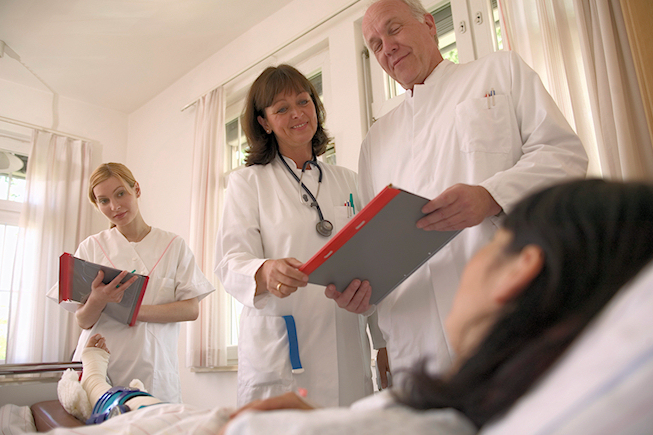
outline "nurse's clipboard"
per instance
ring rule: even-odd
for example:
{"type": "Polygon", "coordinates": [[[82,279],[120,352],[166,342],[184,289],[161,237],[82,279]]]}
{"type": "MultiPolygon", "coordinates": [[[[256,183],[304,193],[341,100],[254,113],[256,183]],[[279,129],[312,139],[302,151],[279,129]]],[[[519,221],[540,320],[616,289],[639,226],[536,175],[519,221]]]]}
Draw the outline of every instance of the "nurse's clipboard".
{"type": "MultiPolygon", "coordinates": [[[[86,302],[91,291],[91,284],[101,269],[104,273],[103,283],[107,284],[117,277],[121,270],[83,260],[65,252],[60,257],[59,282],[59,303],[63,308],[74,312],[76,309],[75,305],[80,305],[86,302]]],[[[125,282],[134,276],[138,276],[137,280],[126,289],[120,302],[110,302],[106,304],[103,312],[118,321],[131,326],[135,325],[138,314],[149,280],[149,276],[129,273],[120,281],[125,282]]]]}
{"type": "Polygon", "coordinates": [[[420,210],[430,200],[401,189],[395,188],[390,185],[385,188],[366,206],[351,219],[341,230],[306,263],[298,269],[309,275],[309,283],[323,285],[334,284],[339,292],[343,292],[353,279],[368,280],[373,288],[369,304],[377,304],[429,259],[457,235],[461,231],[426,231],[416,227],[416,222],[425,216],[420,210]]]}

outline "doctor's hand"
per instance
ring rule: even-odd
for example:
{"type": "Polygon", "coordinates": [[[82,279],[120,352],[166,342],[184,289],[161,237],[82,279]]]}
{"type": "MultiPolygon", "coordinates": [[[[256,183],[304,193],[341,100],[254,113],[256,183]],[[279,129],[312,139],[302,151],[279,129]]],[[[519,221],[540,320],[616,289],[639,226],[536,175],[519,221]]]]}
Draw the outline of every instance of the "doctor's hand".
{"type": "Polygon", "coordinates": [[[385,389],[389,387],[388,378],[388,373],[390,373],[389,361],[387,352],[387,348],[384,347],[377,350],[376,363],[380,379],[380,389],[385,389]]]}
{"type": "Polygon", "coordinates": [[[503,210],[486,189],[482,187],[463,184],[456,184],[446,190],[423,207],[422,212],[428,215],[417,222],[417,227],[429,231],[433,230],[440,231],[450,231],[462,229],[480,224],[487,217],[496,215],[503,210]]]}
{"type": "Polygon", "coordinates": [[[371,296],[372,290],[370,283],[366,280],[361,282],[359,279],[354,279],[342,293],[338,292],[334,284],[329,284],[325,290],[325,295],[327,298],[335,300],[338,306],[350,312],[358,314],[366,312],[371,306],[369,302],[371,296]]]}
{"type": "Polygon", "coordinates": [[[305,287],[308,282],[308,275],[301,272],[298,269],[303,263],[293,257],[273,260],[266,260],[257,271],[255,275],[256,285],[256,296],[267,291],[279,298],[284,298],[297,291],[298,287],[305,287]]]}

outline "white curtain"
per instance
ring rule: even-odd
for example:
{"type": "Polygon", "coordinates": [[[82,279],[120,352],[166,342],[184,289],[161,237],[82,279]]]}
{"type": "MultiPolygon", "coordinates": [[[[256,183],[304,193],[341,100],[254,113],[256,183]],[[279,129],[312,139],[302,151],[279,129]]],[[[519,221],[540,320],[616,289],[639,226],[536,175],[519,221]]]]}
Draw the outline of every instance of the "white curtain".
{"type": "Polygon", "coordinates": [[[508,47],[516,52],[539,74],[548,90],[580,137],[590,158],[589,175],[617,179],[641,178],[646,173],[653,177],[653,153],[645,122],[643,109],[621,15],[618,0],[500,0],[501,19],[508,47]]]}
{"type": "Polygon", "coordinates": [[[47,298],[44,294],[58,281],[59,257],[63,252],[74,252],[81,239],[87,235],[90,228],[92,208],[86,194],[91,168],[91,143],[60,136],[51,133],[35,131],[27,169],[26,197],[21,214],[18,244],[12,279],[7,349],[7,363],[18,363],[61,361],[69,361],[79,332],[72,316],[47,298]]]}
{"type": "Polygon", "coordinates": [[[604,174],[607,178],[619,180],[653,180],[653,149],[646,121],[645,114],[619,0],[574,0],[578,17],[581,45],[587,80],[601,166],[604,174]]]}
{"type": "Polygon", "coordinates": [[[187,325],[187,352],[186,365],[190,367],[218,367],[227,365],[226,348],[228,341],[228,297],[221,287],[214,273],[215,242],[224,187],[225,123],[225,101],[223,88],[219,87],[201,98],[196,105],[195,133],[194,137],[191,212],[191,233],[189,244],[198,264],[208,279],[213,283],[217,290],[200,302],[200,314],[198,320],[187,325]]]}

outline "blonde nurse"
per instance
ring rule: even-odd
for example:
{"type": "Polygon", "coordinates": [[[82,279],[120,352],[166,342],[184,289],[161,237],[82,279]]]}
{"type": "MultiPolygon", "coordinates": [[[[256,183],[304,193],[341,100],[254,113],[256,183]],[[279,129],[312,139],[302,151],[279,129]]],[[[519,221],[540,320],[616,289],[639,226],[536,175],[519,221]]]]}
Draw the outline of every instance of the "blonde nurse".
{"type": "MultiPolygon", "coordinates": [[[[92,334],[100,333],[112,343],[112,359],[108,367],[108,375],[114,385],[128,385],[133,378],[140,379],[148,392],[167,402],[181,402],[181,390],[179,377],[177,347],[180,323],[198,318],[200,300],[214,290],[195,262],[194,255],[180,236],[147,225],[139,211],[138,200],[142,190],[130,170],[121,163],[106,163],[99,166],[90,177],[89,199],[111,223],[111,228],[89,237],[78,246],[75,256],[96,263],[123,270],[118,282],[129,271],[149,276],[149,283],[134,327],[120,323],[101,312],[107,303],[119,301],[129,281],[119,287],[112,283],[103,285],[101,271],[92,284],[92,290],[88,300],[76,310],[75,317],[82,330],[73,360],[81,360],[81,353],[92,334]]],[[[57,298],[59,286],[55,285],[47,295],[52,298],[57,298]]]]}

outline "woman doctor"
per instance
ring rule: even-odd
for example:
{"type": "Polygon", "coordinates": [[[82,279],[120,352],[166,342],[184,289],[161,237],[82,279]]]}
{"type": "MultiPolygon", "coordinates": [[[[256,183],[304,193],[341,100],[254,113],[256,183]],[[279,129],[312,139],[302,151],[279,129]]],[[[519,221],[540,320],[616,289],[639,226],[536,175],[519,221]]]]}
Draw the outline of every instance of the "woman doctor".
{"type": "MultiPolygon", "coordinates": [[[[85,260],[123,270],[117,278],[106,286],[102,282],[103,275],[101,271],[92,284],[92,290],[86,303],[78,307],[75,314],[77,322],[82,329],[73,360],[81,360],[81,353],[91,336],[98,333],[111,340],[114,357],[108,366],[108,375],[114,385],[128,385],[135,377],[142,381],[147,391],[167,402],[181,402],[181,390],[179,376],[177,346],[179,331],[179,322],[195,320],[199,312],[199,300],[214,290],[195,262],[193,254],[182,239],[175,234],[152,227],[145,223],[137,204],[142,190],[130,170],[120,163],[104,163],[91,174],[89,186],[89,200],[110,220],[111,228],[89,237],[80,244],[74,256],[85,260]],[[119,302],[125,289],[133,280],[120,284],[127,272],[132,271],[150,277],[135,327],[130,327],[101,312],[108,302],[119,302]]],[[[56,298],[58,285],[47,294],[56,298]]]]}
{"type": "Polygon", "coordinates": [[[243,117],[243,126],[250,145],[245,168],[234,172],[229,177],[223,216],[217,238],[215,271],[227,291],[245,306],[241,314],[238,353],[238,405],[301,388],[306,389],[309,398],[325,406],[345,406],[372,392],[369,345],[365,331],[366,321],[360,316],[341,309],[324,295],[324,288],[307,283],[308,276],[297,270],[345,224],[359,206],[355,173],[344,168],[317,162],[317,157],[325,153],[328,137],[323,125],[325,113],[314,86],[296,69],[287,65],[267,68],[255,81],[249,92],[243,117]]]}

